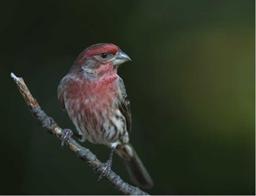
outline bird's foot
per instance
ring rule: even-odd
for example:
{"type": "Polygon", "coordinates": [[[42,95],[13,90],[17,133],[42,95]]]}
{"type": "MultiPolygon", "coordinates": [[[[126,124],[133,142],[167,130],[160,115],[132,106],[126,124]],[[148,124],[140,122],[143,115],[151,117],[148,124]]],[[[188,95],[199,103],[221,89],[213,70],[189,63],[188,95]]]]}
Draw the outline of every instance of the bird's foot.
{"type": "Polygon", "coordinates": [[[110,160],[106,161],[104,164],[103,162],[103,167],[104,167],[102,171],[101,172],[100,176],[98,177],[98,181],[99,181],[104,177],[108,175],[110,173],[112,164],[112,160],[110,160]]]}
{"type": "Polygon", "coordinates": [[[65,146],[63,145],[72,137],[73,133],[70,129],[64,129],[62,130],[63,132],[61,138],[61,146],[65,146]]]}
{"type": "Polygon", "coordinates": [[[102,170],[100,175],[98,179],[99,182],[101,179],[109,174],[111,170],[112,164],[113,154],[115,150],[116,149],[112,148],[110,154],[109,159],[104,163],[103,164],[103,170],[102,170]]]}

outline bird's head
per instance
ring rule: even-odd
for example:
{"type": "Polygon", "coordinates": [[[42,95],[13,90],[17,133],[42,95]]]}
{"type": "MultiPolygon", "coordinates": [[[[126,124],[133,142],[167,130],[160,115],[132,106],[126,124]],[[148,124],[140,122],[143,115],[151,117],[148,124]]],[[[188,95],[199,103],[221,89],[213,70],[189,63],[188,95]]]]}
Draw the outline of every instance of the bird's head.
{"type": "Polygon", "coordinates": [[[129,56],[122,51],[119,47],[111,43],[99,43],[101,44],[96,44],[89,47],[82,51],[77,58],[74,63],[73,68],[85,71],[89,73],[102,73],[108,71],[112,69],[116,70],[120,64],[131,60],[129,56]]]}

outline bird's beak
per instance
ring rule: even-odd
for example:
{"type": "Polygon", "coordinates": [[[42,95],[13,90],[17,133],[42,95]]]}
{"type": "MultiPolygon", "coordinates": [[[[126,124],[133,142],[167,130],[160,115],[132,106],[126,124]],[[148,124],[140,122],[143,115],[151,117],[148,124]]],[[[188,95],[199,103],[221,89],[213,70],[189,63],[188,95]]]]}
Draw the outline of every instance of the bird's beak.
{"type": "Polygon", "coordinates": [[[116,67],[117,66],[125,62],[130,61],[131,61],[131,59],[127,54],[120,50],[117,54],[114,60],[113,59],[113,63],[116,67]]]}

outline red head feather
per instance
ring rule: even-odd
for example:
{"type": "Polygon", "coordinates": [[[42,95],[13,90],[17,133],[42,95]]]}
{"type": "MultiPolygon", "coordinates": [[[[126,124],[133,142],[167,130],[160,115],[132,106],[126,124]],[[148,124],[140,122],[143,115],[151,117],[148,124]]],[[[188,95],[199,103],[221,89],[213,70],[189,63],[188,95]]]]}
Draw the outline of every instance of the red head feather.
{"type": "Polygon", "coordinates": [[[111,43],[99,43],[101,44],[96,44],[89,47],[82,51],[77,58],[74,63],[74,64],[79,65],[83,64],[85,60],[93,56],[98,55],[103,53],[110,54],[116,54],[116,53],[119,49],[119,47],[111,43]]]}

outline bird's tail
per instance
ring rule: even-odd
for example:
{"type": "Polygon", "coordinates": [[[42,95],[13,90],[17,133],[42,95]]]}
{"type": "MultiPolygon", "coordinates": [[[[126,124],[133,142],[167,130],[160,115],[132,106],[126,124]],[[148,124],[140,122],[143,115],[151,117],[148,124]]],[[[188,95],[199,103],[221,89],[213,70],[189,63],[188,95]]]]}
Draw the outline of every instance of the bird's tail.
{"type": "Polygon", "coordinates": [[[130,144],[121,144],[116,147],[116,151],[117,153],[124,161],[130,177],[133,183],[142,188],[147,189],[152,188],[153,186],[153,181],[145,167],[134,149],[130,144]]]}

